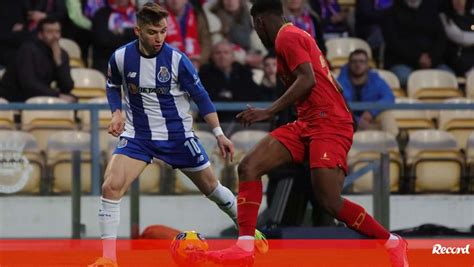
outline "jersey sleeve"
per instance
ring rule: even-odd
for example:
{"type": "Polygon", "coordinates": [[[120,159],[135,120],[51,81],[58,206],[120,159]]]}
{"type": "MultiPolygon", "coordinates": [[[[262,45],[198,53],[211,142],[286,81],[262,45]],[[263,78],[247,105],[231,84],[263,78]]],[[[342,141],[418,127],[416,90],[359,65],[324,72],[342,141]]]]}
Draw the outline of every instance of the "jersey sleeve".
{"type": "Polygon", "coordinates": [[[284,59],[287,64],[291,72],[292,72],[300,65],[307,62],[311,63],[311,57],[309,53],[309,48],[307,44],[308,40],[304,35],[296,33],[290,32],[284,32],[278,41],[278,52],[284,59]]]}
{"type": "Polygon", "coordinates": [[[119,71],[115,58],[115,52],[110,58],[108,65],[107,77],[106,88],[106,93],[110,109],[112,113],[117,109],[121,110],[122,108],[121,95],[121,91],[122,77],[119,71]]]}
{"type": "Polygon", "coordinates": [[[216,111],[215,107],[210,98],[206,90],[202,84],[198,75],[194,67],[188,57],[183,54],[179,64],[179,77],[178,79],[181,86],[184,90],[188,92],[192,99],[198,107],[200,115],[203,117],[208,114],[216,111]]]}

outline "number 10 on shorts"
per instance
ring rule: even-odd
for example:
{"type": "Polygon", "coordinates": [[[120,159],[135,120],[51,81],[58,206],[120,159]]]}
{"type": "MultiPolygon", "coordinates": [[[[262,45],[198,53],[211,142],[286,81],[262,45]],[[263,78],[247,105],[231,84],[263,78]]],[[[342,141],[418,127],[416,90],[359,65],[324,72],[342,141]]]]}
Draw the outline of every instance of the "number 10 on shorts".
{"type": "Polygon", "coordinates": [[[193,157],[194,157],[198,154],[201,154],[201,150],[199,146],[196,142],[195,139],[188,139],[190,140],[186,140],[184,144],[190,151],[193,157]]]}

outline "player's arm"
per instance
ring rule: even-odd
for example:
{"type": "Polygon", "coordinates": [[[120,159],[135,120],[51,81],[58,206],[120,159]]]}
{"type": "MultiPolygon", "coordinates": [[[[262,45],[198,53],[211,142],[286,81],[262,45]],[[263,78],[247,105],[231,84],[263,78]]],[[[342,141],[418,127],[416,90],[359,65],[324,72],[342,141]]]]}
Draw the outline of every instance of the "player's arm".
{"type": "Polygon", "coordinates": [[[199,113],[211,128],[217,140],[221,153],[224,158],[226,158],[228,153],[232,162],[233,159],[234,147],[232,143],[224,134],[221,127],[215,107],[201,82],[199,77],[194,67],[189,59],[183,54],[179,66],[179,82],[183,89],[187,91],[198,107],[199,113]]]}
{"type": "Polygon", "coordinates": [[[115,54],[113,54],[109,61],[107,77],[106,88],[106,93],[110,109],[112,113],[112,118],[108,130],[109,133],[116,137],[120,135],[123,132],[125,124],[124,119],[122,115],[121,89],[122,77],[119,71],[115,58],[115,54]]]}
{"type": "Polygon", "coordinates": [[[274,102],[269,108],[263,109],[251,108],[238,114],[237,117],[245,126],[260,121],[266,120],[272,117],[280,111],[293,104],[298,100],[310,94],[312,89],[316,83],[313,70],[311,63],[311,57],[308,51],[308,41],[315,42],[310,36],[304,36],[300,34],[286,34],[278,46],[278,50],[291,72],[295,80],[283,95],[274,102]]]}
{"type": "Polygon", "coordinates": [[[267,109],[271,116],[273,116],[282,110],[289,106],[294,104],[297,101],[309,95],[316,83],[312,66],[308,61],[297,66],[292,73],[296,78],[296,79],[293,83],[283,95],[279,98],[267,109]]]}

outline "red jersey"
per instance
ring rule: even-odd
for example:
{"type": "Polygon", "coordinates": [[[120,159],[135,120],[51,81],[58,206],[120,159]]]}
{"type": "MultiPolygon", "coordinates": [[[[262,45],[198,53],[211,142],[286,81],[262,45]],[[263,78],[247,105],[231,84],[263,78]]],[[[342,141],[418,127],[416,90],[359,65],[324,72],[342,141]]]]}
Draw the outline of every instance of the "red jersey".
{"type": "Polygon", "coordinates": [[[292,73],[300,64],[307,63],[311,63],[315,77],[316,83],[309,96],[296,102],[298,120],[308,123],[308,126],[323,123],[329,126],[328,122],[333,124],[352,123],[352,116],[345,103],[342,93],[338,89],[335,83],[326,60],[313,38],[306,32],[290,24],[286,24],[280,29],[275,42],[275,47],[277,59],[277,73],[287,88],[297,79],[292,73]]]}

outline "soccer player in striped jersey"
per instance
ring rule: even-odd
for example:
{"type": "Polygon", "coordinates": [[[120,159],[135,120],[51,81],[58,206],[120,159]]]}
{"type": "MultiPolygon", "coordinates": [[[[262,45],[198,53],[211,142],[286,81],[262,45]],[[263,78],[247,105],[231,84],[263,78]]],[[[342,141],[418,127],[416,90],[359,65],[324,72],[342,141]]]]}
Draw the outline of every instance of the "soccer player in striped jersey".
{"type": "Polygon", "coordinates": [[[108,100],[112,113],[112,117],[108,133],[120,138],[119,142],[112,158],[107,167],[102,191],[101,204],[98,216],[103,244],[103,255],[92,266],[117,266],[115,242],[120,219],[120,200],[131,184],[140,174],[153,158],[157,158],[182,171],[190,178],[203,194],[213,201],[236,222],[236,202],[235,197],[230,190],[220,184],[212,170],[206,153],[192,129],[193,120],[189,112],[191,99],[197,104],[200,114],[212,129],[223,157],[228,157],[232,160],[234,149],[233,145],[220,128],[217,113],[190,60],[181,52],[165,43],[168,12],[157,4],[149,2],[137,14],[137,25],[134,29],[138,39],[116,50],[110,58],[106,90],[108,100]],[[122,87],[127,108],[124,120],[122,113],[122,87]]]}

